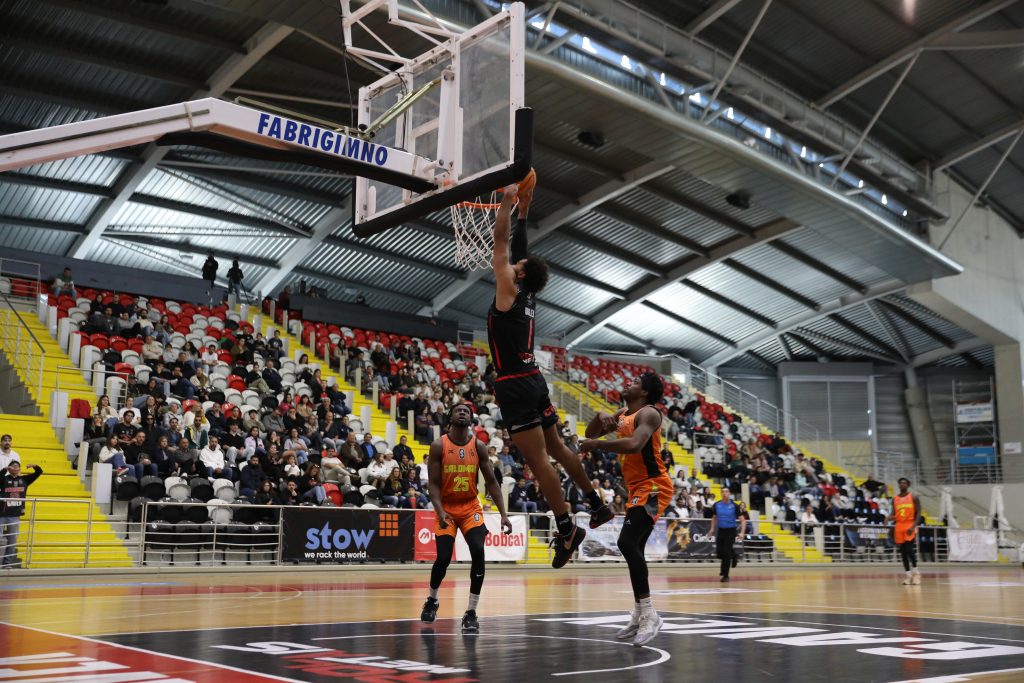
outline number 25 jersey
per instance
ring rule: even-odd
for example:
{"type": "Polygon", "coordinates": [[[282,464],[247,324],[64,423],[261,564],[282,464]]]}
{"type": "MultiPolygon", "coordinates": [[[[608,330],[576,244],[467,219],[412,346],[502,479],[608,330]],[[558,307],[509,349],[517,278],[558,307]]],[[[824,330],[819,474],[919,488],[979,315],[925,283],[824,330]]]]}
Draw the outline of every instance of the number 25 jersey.
{"type": "Polygon", "coordinates": [[[477,500],[478,492],[477,488],[479,461],[479,455],[476,448],[477,441],[474,434],[467,444],[460,445],[451,440],[448,435],[443,435],[442,440],[443,455],[442,460],[442,502],[447,503],[468,503],[477,500]]]}

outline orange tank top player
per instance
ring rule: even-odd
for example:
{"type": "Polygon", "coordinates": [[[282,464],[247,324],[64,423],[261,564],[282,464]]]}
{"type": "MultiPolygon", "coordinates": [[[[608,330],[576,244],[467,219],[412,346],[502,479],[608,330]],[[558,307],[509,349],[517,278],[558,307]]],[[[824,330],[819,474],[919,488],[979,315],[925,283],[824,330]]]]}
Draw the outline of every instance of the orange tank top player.
{"type": "Polygon", "coordinates": [[[894,497],[892,513],[888,516],[887,521],[894,522],[894,540],[899,549],[906,574],[903,585],[920,585],[920,575],[917,568],[916,537],[917,524],[921,517],[921,505],[918,496],[910,492],[910,481],[905,478],[898,479],[899,493],[894,497]]]}

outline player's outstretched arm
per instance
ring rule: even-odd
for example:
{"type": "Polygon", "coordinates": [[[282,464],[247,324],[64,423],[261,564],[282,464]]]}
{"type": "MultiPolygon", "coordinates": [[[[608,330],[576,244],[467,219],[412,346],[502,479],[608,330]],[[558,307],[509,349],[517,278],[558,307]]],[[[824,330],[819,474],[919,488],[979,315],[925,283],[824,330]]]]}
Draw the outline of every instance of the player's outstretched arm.
{"type": "Polygon", "coordinates": [[[511,229],[511,215],[512,207],[516,200],[517,185],[513,184],[505,188],[500,206],[497,211],[493,236],[494,244],[492,258],[492,265],[496,282],[496,296],[495,303],[499,311],[508,311],[514,303],[516,295],[515,278],[515,273],[510,262],[509,242],[511,229]]]}
{"type": "Polygon", "coordinates": [[[441,440],[435,440],[430,447],[427,459],[428,475],[428,490],[430,499],[441,528],[445,528],[449,522],[447,515],[443,508],[441,491],[442,481],[442,468],[443,452],[441,440]]]}
{"type": "Polygon", "coordinates": [[[636,453],[642,447],[661,426],[661,414],[655,409],[643,409],[638,412],[634,431],[632,435],[626,438],[604,441],[593,438],[586,438],[580,446],[580,452],[586,452],[596,449],[618,453],[636,453]]]}
{"type": "MultiPolygon", "coordinates": [[[[503,530],[505,534],[510,534],[512,530],[511,522],[508,518],[505,504],[500,485],[497,480],[495,473],[488,460],[481,465],[480,471],[483,476],[487,492],[498,509],[501,517],[503,530]]],[[[485,453],[487,449],[486,445],[478,440],[476,446],[478,453],[485,453]]]]}
{"type": "Polygon", "coordinates": [[[621,409],[612,415],[598,411],[588,424],[585,433],[585,438],[598,438],[617,429],[618,418],[625,412],[625,409],[621,409]]]}

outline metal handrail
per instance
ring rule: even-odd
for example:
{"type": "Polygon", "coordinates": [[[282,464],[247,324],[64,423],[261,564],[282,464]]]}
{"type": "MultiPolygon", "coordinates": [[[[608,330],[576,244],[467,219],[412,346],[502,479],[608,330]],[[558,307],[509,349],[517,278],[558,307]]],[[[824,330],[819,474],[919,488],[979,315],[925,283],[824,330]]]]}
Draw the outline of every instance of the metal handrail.
{"type": "MultiPolygon", "coordinates": [[[[18,366],[24,356],[24,363],[23,369],[26,374],[26,378],[31,381],[31,377],[36,373],[36,400],[42,399],[43,374],[45,366],[45,350],[42,344],[36,337],[8,296],[0,292],[0,296],[6,305],[14,314],[18,321],[17,336],[14,340],[14,346],[7,349],[15,355],[11,360],[13,365],[18,366]],[[33,343],[38,350],[38,374],[33,371],[33,358],[32,347],[33,343]],[[28,334],[24,346],[22,340],[22,329],[28,334]],[[26,351],[21,350],[27,347],[26,351]]],[[[11,339],[10,335],[5,335],[5,341],[11,339]]],[[[6,324],[4,328],[10,328],[6,324]]]]}

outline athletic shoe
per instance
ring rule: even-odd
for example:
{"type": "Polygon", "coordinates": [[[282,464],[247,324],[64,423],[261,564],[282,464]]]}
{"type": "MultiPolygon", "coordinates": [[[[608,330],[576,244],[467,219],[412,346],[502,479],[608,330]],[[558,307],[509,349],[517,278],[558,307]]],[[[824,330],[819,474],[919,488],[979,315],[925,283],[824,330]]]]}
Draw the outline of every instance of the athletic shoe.
{"type": "Polygon", "coordinates": [[[434,598],[428,597],[424,603],[420,618],[423,623],[432,623],[435,621],[437,612],[439,607],[439,601],[434,598]]]}
{"type": "Polygon", "coordinates": [[[901,583],[901,585],[913,585],[913,579],[912,575],[913,574],[907,573],[901,583]]]}
{"type": "Polygon", "coordinates": [[[730,580],[731,579],[727,576],[722,576],[720,580],[721,583],[728,583],[730,580]]]}
{"type": "Polygon", "coordinates": [[[614,518],[614,513],[607,504],[602,506],[593,512],[590,518],[589,525],[590,529],[595,529],[608,522],[614,518]]]}
{"type": "Polygon", "coordinates": [[[634,646],[642,646],[654,638],[658,633],[663,623],[662,619],[655,611],[650,614],[645,614],[640,616],[637,633],[633,642],[634,646]]]}
{"type": "Polygon", "coordinates": [[[574,526],[570,537],[570,545],[566,547],[564,541],[566,540],[564,536],[556,534],[554,538],[555,544],[555,550],[554,557],[552,561],[552,567],[558,569],[564,567],[578,548],[583,542],[586,536],[586,532],[582,527],[574,526]]]}
{"type": "Polygon", "coordinates": [[[731,564],[732,568],[736,568],[738,564],[739,560],[738,556],[734,553],[731,560],[731,564]]]}
{"type": "Polygon", "coordinates": [[[626,626],[617,632],[615,637],[618,639],[623,640],[633,639],[636,635],[639,627],[639,610],[634,609],[631,614],[630,621],[626,626]]]}
{"type": "Polygon", "coordinates": [[[461,629],[463,634],[479,634],[479,624],[475,610],[467,610],[462,618],[461,629]]]}
{"type": "Polygon", "coordinates": [[[915,568],[912,570],[911,581],[911,585],[921,585],[921,578],[919,570],[915,568]]]}

